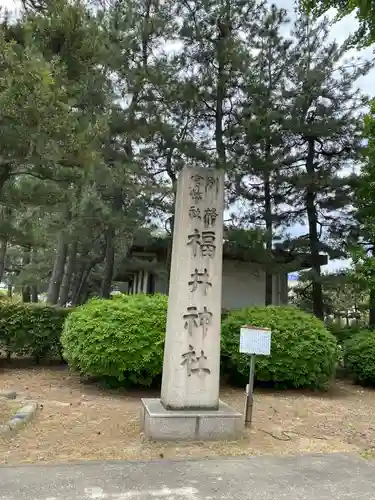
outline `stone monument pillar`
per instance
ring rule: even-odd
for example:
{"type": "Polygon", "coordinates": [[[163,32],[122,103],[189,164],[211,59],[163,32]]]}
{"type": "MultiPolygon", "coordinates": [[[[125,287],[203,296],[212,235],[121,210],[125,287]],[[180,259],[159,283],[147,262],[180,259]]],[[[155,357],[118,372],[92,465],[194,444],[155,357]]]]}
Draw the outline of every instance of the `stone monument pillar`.
{"type": "Polygon", "coordinates": [[[223,173],[198,169],[185,168],[179,176],[174,225],[167,322],[161,400],[164,407],[168,409],[217,409],[219,404],[220,338],[221,298],[224,198],[223,173]]]}
{"type": "Polygon", "coordinates": [[[161,399],[143,399],[141,426],[146,436],[153,439],[228,439],[237,437],[243,428],[242,416],[219,400],[221,299],[224,197],[224,173],[216,170],[199,168],[184,168],[178,179],[174,226],[168,305],[168,311],[164,358],[161,399]]]}

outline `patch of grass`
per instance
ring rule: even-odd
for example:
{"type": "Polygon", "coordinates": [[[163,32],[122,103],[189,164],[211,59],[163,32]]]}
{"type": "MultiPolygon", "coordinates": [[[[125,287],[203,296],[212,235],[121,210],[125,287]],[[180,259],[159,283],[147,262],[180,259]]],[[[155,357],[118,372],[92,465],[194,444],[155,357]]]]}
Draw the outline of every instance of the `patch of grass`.
{"type": "Polygon", "coordinates": [[[375,447],[371,447],[360,453],[361,457],[368,460],[375,460],[375,447]]]}

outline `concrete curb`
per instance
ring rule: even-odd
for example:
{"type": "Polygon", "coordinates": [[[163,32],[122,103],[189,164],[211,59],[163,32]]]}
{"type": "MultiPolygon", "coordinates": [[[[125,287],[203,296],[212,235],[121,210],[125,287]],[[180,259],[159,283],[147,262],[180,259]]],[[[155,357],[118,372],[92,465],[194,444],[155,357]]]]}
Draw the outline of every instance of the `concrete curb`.
{"type": "Polygon", "coordinates": [[[6,399],[13,400],[17,398],[17,393],[14,391],[0,391],[0,398],[4,398],[6,399]]]}
{"type": "Polygon", "coordinates": [[[29,402],[17,410],[17,411],[8,422],[6,425],[0,425],[0,436],[8,435],[10,433],[18,431],[21,427],[25,425],[33,419],[36,414],[38,407],[37,403],[33,402],[29,402]]]}

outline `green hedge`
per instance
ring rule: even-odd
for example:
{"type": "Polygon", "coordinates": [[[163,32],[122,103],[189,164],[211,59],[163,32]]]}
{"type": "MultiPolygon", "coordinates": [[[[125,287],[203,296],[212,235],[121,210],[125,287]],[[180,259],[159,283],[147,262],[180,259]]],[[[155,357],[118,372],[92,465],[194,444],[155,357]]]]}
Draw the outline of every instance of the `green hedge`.
{"type": "Polygon", "coordinates": [[[255,307],[233,311],[227,316],[222,325],[222,370],[229,372],[232,379],[246,383],[249,372],[249,356],[239,353],[239,339],[241,326],[248,324],[260,327],[270,328],[272,332],[271,356],[258,356],[256,362],[256,380],[264,382],[268,382],[280,387],[303,387],[317,389],[325,389],[334,375],[337,361],[337,343],[333,335],[326,330],[322,322],[315,317],[294,307],[272,307],[255,307]]]}
{"type": "MultiPolygon", "coordinates": [[[[110,300],[94,299],[84,305],[73,310],[63,309],[43,305],[25,304],[0,299],[0,351],[19,356],[33,356],[37,359],[45,357],[56,357],[60,355],[62,346],[65,358],[70,366],[85,376],[93,377],[112,382],[150,385],[161,376],[167,309],[167,297],[162,295],[142,295],[119,296],[110,300]]],[[[272,329],[272,352],[270,357],[257,357],[256,379],[286,387],[301,387],[324,388],[334,373],[337,357],[337,347],[335,339],[316,318],[293,307],[255,307],[236,311],[225,312],[222,327],[222,372],[245,384],[248,376],[249,357],[239,353],[239,332],[243,323],[272,329]]],[[[352,367],[357,365],[352,354],[349,360],[352,367]]]]}
{"type": "Polygon", "coordinates": [[[71,310],[44,305],[34,304],[26,304],[5,299],[0,299],[0,350],[10,356],[32,356],[38,361],[43,358],[59,358],[61,355],[61,350],[60,337],[64,321],[71,310]]]}
{"type": "Polygon", "coordinates": [[[369,330],[363,330],[344,343],[344,363],[345,369],[354,376],[357,383],[368,385],[375,385],[375,331],[369,330]]]}
{"type": "Polygon", "coordinates": [[[64,357],[72,368],[86,376],[100,378],[113,384],[113,380],[120,382],[128,381],[133,384],[146,385],[151,385],[155,378],[161,375],[167,310],[167,297],[163,295],[149,295],[139,295],[119,296],[109,300],[94,299],[73,311],[66,321],[61,339],[64,351],[64,357]]]}

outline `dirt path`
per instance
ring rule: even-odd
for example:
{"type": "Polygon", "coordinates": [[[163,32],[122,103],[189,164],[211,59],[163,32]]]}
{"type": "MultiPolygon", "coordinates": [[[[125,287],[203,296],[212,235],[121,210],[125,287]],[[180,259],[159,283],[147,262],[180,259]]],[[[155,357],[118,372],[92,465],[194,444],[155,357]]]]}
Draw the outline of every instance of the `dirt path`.
{"type": "MultiPolygon", "coordinates": [[[[15,390],[24,398],[38,401],[41,406],[36,420],[11,439],[0,440],[0,462],[8,464],[31,462],[61,462],[83,460],[129,459],[133,460],[158,458],[209,457],[221,455],[282,454],[308,452],[361,451],[375,446],[375,391],[364,389],[339,381],[329,393],[322,395],[309,392],[256,392],[253,430],[247,432],[241,441],[229,443],[160,444],[145,442],[140,439],[139,428],[140,397],[156,396],[156,393],[138,392],[104,391],[93,385],[84,385],[64,368],[30,368],[26,369],[7,369],[0,374],[0,388],[15,390]]],[[[236,409],[243,411],[244,391],[225,387],[221,395],[222,399],[236,409]]]]}

